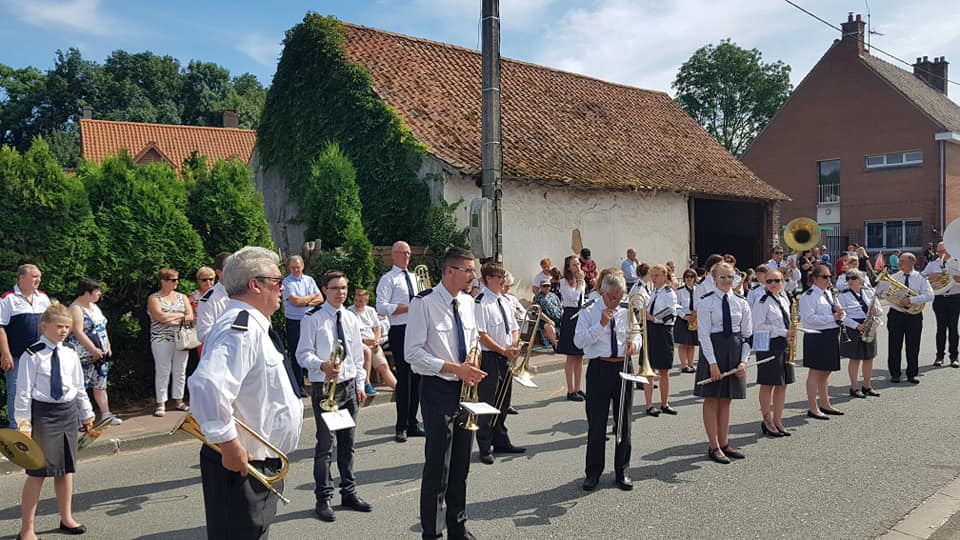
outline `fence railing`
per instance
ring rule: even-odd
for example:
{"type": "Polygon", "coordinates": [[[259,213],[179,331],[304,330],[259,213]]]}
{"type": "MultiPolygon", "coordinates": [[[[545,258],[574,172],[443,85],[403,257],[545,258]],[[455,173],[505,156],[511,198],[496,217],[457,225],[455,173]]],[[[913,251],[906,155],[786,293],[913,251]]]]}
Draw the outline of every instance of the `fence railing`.
{"type": "Polygon", "coordinates": [[[834,204],[840,202],[840,184],[819,184],[818,204],[834,204]]]}

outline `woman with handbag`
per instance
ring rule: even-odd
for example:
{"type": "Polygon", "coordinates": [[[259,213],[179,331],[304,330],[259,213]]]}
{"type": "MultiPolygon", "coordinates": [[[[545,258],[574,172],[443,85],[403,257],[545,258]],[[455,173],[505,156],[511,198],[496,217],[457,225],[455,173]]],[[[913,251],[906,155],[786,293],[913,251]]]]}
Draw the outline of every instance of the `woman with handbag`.
{"type": "Polygon", "coordinates": [[[107,393],[107,377],[111,355],[111,349],[106,327],[107,320],[96,303],[102,296],[101,284],[96,280],[89,278],[80,278],[77,287],[77,297],[70,306],[69,310],[72,320],[71,334],[64,343],[76,351],[81,363],[85,381],[85,387],[91,390],[94,399],[101,413],[101,419],[110,419],[113,426],[121,424],[122,420],[111,413],[107,393]]]}
{"type": "Polygon", "coordinates": [[[153,416],[164,417],[168,386],[172,382],[171,393],[177,409],[185,411],[190,409],[183,400],[186,378],[186,368],[188,356],[187,348],[178,348],[178,341],[181,347],[191,345],[189,331],[194,323],[194,314],[186,296],[176,291],[179,281],[179,272],[171,268],[162,268],[159,272],[160,290],[150,295],[147,301],[147,310],[151,320],[151,349],[155,363],[155,386],[156,408],[153,416]]]}

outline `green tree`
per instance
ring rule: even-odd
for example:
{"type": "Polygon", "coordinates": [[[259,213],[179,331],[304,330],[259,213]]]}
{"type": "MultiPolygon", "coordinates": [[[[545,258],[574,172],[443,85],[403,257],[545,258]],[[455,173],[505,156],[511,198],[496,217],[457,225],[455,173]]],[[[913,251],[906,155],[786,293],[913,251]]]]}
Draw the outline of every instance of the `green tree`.
{"type": "Polygon", "coordinates": [[[710,44],[699,49],[682,65],[672,86],[676,91],[675,101],[729,151],[736,156],[740,156],[791,94],[790,67],[782,62],[764,63],[760,51],[743,49],[727,39],[715,46],[710,44]]]}
{"type": "Polygon", "coordinates": [[[199,234],[207,254],[211,257],[222,251],[236,251],[246,245],[255,245],[274,249],[269,227],[265,217],[262,197],[255,189],[252,173],[247,165],[236,159],[217,161],[211,171],[207,164],[207,158],[195,154],[184,163],[183,176],[189,187],[187,215],[194,228],[199,234]]]}

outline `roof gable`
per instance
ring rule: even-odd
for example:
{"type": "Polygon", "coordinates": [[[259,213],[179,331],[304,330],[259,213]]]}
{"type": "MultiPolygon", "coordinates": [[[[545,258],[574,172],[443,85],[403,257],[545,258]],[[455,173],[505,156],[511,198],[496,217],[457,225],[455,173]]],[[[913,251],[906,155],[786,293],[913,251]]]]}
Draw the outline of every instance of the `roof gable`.
{"type": "MultiPolygon", "coordinates": [[[[765,183],[715,141],[665,93],[634,88],[514,60],[501,59],[502,127],[504,177],[557,182],[579,187],[598,187],[641,190],[660,190],[761,199],[787,199],[784,194],[765,183]]],[[[481,54],[473,50],[344,23],[347,61],[363,65],[371,74],[373,91],[400,114],[418,140],[427,146],[434,156],[471,175],[479,172],[481,165],[481,54]]]]}
{"type": "Polygon", "coordinates": [[[946,96],[933,88],[913,74],[867,53],[860,57],[861,62],[892,86],[910,102],[946,130],[953,131],[960,131],[960,107],[946,96]]]}

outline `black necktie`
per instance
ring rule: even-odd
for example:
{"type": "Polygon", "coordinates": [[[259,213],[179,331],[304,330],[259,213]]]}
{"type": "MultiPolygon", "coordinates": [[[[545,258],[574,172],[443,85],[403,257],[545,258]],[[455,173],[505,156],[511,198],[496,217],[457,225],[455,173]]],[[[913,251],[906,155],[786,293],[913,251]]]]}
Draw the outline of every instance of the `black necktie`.
{"type": "Polygon", "coordinates": [[[781,312],[782,317],[786,328],[789,329],[790,325],[790,318],[788,312],[784,308],[782,304],[779,300],[779,298],[775,297],[768,292],[767,295],[770,299],[775,301],[777,305],[781,312]]]}
{"type": "Polygon", "coordinates": [[[692,312],[694,309],[694,293],[693,289],[685,286],[685,288],[688,292],[689,296],[689,310],[692,312]]]}
{"type": "Polygon", "coordinates": [[[409,300],[413,301],[412,300],[415,295],[413,285],[409,274],[406,270],[402,270],[406,282],[409,300]]]}
{"type": "Polygon", "coordinates": [[[273,344],[278,352],[282,354],[284,353],[284,347],[283,342],[279,334],[271,326],[268,331],[268,334],[273,344]]]}
{"type": "Polygon", "coordinates": [[[908,273],[904,273],[904,285],[909,288],[909,280],[910,274],[908,273]]]}
{"type": "Polygon", "coordinates": [[[724,336],[729,336],[733,334],[732,319],[728,297],[726,294],[723,294],[722,301],[722,332],[724,336]]]}
{"type": "Polygon", "coordinates": [[[336,317],[336,327],[337,337],[341,344],[343,348],[343,352],[344,358],[348,357],[347,343],[346,341],[342,324],[342,312],[339,310],[337,310],[336,317]]]}
{"type": "Polygon", "coordinates": [[[862,296],[858,294],[851,289],[850,291],[854,296],[858,302],[866,317],[868,314],[868,308],[862,296]]]}
{"type": "Polygon", "coordinates": [[[648,310],[649,313],[654,314],[655,312],[655,305],[657,297],[657,294],[658,290],[656,290],[651,293],[651,301],[648,310]]]}
{"type": "Polygon", "coordinates": [[[53,399],[58,400],[62,398],[63,394],[63,386],[60,359],[58,353],[58,347],[54,346],[52,351],[51,360],[51,367],[50,384],[51,390],[50,394],[53,399]]]}
{"type": "Polygon", "coordinates": [[[463,327],[462,320],[458,309],[459,303],[455,297],[452,301],[452,306],[456,332],[458,341],[457,345],[458,349],[458,360],[462,362],[466,361],[467,353],[464,328],[463,327]]]}
{"type": "Polygon", "coordinates": [[[618,343],[617,344],[616,325],[615,320],[612,316],[610,320],[611,344],[611,357],[615,358],[619,356],[618,343]]]}
{"type": "Polygon", "coordinates": [[[509,337],[510,331],[509,324],[505,310],[502,303],[502,297],[497,297],[497,304],[499,308],[502,318],[504,326],[504,329],[509,337]]]}

